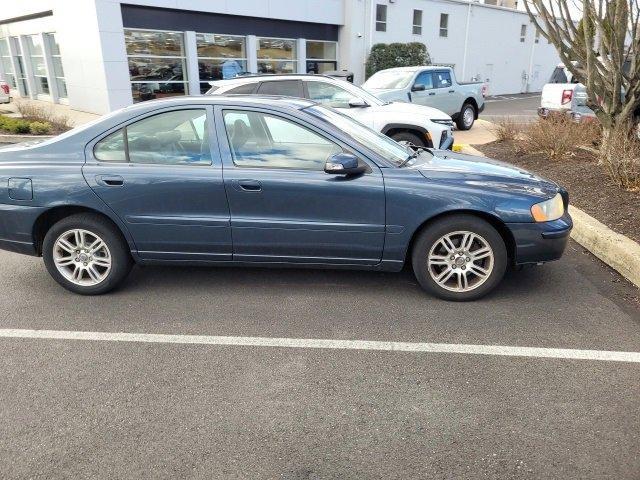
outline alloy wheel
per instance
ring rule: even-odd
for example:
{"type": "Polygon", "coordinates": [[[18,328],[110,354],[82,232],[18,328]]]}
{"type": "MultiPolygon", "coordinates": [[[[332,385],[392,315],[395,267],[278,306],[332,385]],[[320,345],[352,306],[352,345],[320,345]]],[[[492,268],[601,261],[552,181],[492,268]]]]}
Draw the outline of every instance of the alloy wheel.
{"type": "Polygon", "coordinates": [[[474,120],[474,116],[475,116],[473,108],[469,107],[468,107],[464,110],[463,115],[463,122],[466,127],[470,127],[473,124],[474,120]]]}
{"type": "Polygon", "coordinates": [[[84,229],[75,229],[67,231],[58,237],[54,244],[53,251],[53,258],[56,268],[63,277],[76,285],[83,286],[94,286],[99,284],[107,278],[112,268],[112,260],[111,253],[106,243],[96,234],[84,229]]]}
{"type": "Polygon", "coordinates": [[[489,243],[481,236],[475,233],[467,231],[457,231],[441,236],[433,245],[428,254],[428,269],[432,278],[440,287],[453,292],[467,292],[475,289],[487,281],[493,271],[494,263],[494,253],[489,243]]]}

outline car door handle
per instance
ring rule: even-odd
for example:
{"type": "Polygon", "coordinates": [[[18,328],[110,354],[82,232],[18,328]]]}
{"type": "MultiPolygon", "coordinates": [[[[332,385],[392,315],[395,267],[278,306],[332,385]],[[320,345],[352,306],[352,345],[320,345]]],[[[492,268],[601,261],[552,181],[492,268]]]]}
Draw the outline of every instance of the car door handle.
{"type": "Polygon", "coordinates": [[[448,93],[455,93],[455,90],[449,90],[448,93]]]}
{"type": "Polygon", "coordinates": [[[261,183],[259,181],[246,179],[247,180],[234,180],[233,185],[236,190],[244,192],[260,192],[262,189],[261,183]]]}
{"type": "Polygon", "coordinates": [[[96,175],[96,182],[100,185],[110,187],[124,186],[124,180],[122,176],[116,175],[96,175]]]}
{"type": "Polygon", "coordinates": [[[434,96],[437,94],[435,92],[429,92],[429,94],[427,95],[434,96]]]}

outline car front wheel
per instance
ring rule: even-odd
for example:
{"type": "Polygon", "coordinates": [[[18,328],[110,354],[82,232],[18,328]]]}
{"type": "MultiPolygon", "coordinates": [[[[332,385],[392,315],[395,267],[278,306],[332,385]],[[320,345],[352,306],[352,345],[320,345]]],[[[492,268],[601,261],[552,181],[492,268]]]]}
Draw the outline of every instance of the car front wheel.
{"type": "Polygon", "coordinates": [[[422,139],[417,135],[410,132],[401,132],[403,131],[392,134],[391,137],[392,139],[404,146],[412,147],[429,147],[426,141],[422,139]]]}
{"type": "Polygon", "coordinates": [[[412,255],[412,261],[414,272],[418,281],[424,290],[440,298],[457,301],[468,301],[480,298],[495,288],[504,276],[508,261],[507,252],[503,239],[493,226],[480,218],[468,215],[456,215],[441,219],[428,226],[419,236],[415,243],[412,255]]]}
{"type": "Polygon", "coordinates": [[[107,220],[95,214],[79,214],[62,219],[50,228],[43,241],[43,257],[46,268],[52,277],[61,285],[72,292],[84,295],[98,295],[110,291],[123,281],[131,269],[132,261],[128,247],[120,232],[107,220]]]}
{"type": "Polygon", "coordinates": [[[469,103],[463,104],[463,106],[456,121],[457,128],[460,130],[467,130],[471,129],[475,121],[476,111],[473,105],[469,103]]]}

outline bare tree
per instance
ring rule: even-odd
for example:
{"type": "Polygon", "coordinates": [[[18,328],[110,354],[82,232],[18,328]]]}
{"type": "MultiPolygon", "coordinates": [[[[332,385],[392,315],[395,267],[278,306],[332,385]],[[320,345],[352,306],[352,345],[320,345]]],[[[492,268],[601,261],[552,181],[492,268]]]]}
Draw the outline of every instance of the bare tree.
{"type": "Polygon", "coordinates": [[[525,0],[525,6],[531,20],[542,35],[555,46],[565,66],[577,80],[586,86],[590,106],[602,123],[605,143],[613,130],[620,127],[625,128],[637,123],[640,112],[640,0],[525,0]]]}

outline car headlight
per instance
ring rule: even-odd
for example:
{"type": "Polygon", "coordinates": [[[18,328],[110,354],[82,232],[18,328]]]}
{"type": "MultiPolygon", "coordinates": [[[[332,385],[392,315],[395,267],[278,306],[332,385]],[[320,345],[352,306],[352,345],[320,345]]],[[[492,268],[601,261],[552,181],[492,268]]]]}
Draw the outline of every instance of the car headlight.
{"type": "Polygon", "coordinates": [[[551,199],[535,204],[531,208],[531,214],[536,222],[545,222],[555,220],[563,216],[565,208],[563,199],[560,193],[558,193],[551,199]]]}
{"type": "Polygon", "coordinates": [[[431,119],[432,122],[452,127],[453,125],[453,121],[449,119],[431,119]]]}

